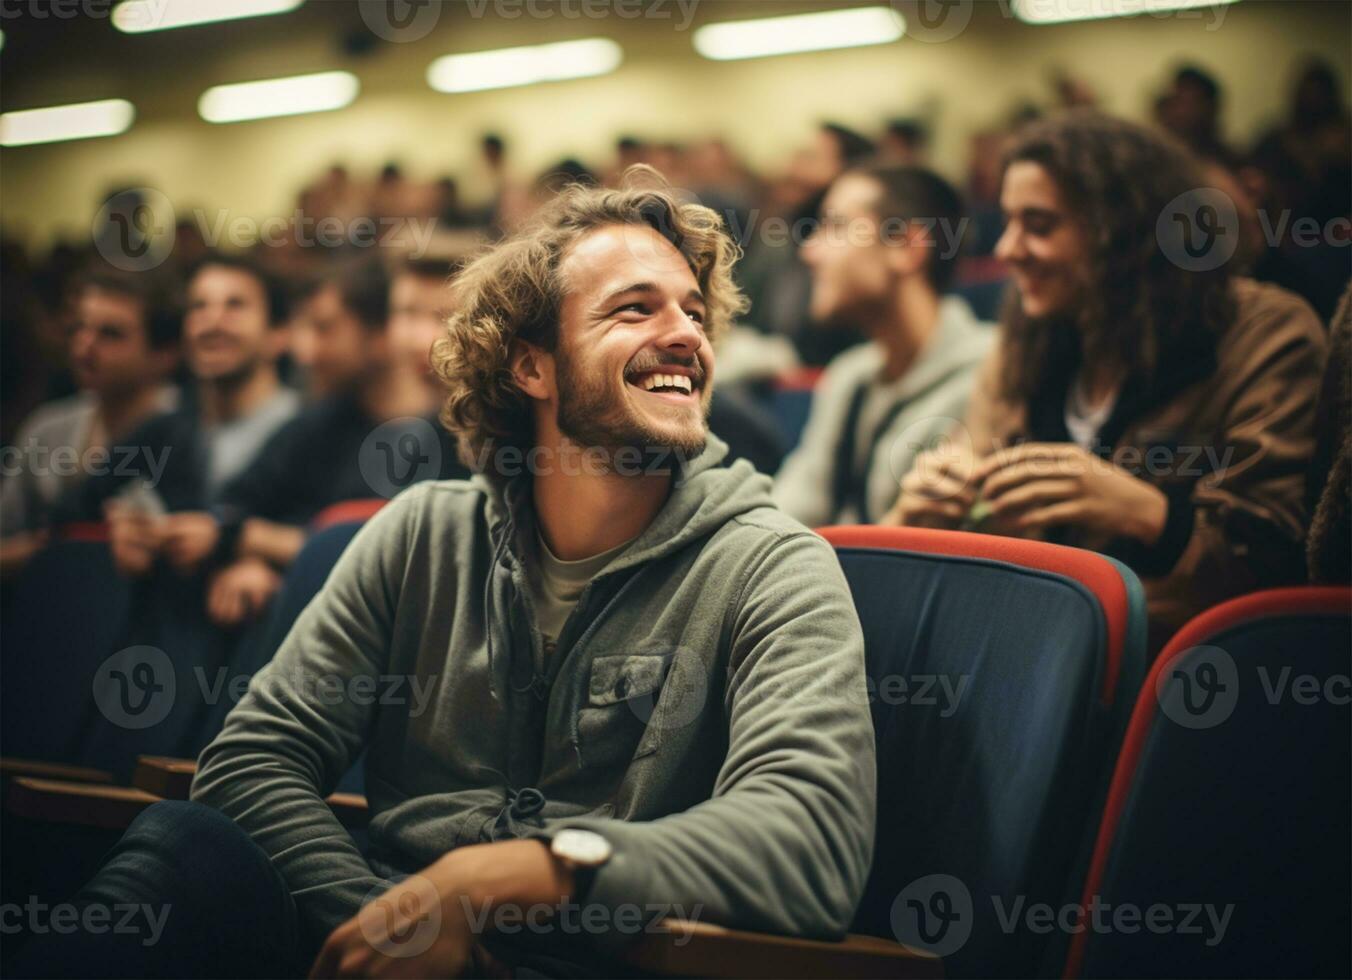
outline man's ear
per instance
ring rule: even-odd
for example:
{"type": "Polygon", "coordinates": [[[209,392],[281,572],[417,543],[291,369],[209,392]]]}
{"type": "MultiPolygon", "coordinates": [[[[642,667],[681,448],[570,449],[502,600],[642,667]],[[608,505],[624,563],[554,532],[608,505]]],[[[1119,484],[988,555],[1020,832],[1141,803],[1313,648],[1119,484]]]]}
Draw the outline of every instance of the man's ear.
{"type": "Polygon", "coordinates": [[[921,222],[911,221],[906,224],[904,233],[896,235],[896,243],[888,250],[888,261],[895,273],[905,276],[923,274],[929,263],[937,258],[936,242],[931,232],[927,231],[921,222]]]}
{"type": "Polygon", "coordinates": [[[528,397],[543,401],[549,400],[553,392],[554,366],[553,356],[531,343],[520,340],[513,340],[510,347],[509,366],[518,386],[528,397]]]}

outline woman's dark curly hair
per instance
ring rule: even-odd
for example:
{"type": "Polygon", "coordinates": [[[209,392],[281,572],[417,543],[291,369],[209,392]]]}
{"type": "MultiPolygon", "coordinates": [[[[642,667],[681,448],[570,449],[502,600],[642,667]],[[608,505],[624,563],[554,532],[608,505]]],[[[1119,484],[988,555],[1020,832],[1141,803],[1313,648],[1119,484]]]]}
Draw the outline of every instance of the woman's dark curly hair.
{"type": "Polygon", "coordinates": [[[1088,281],[1079,309],[1067,317],[1029,318],[1013,296],[1001,316],[1004,346],[1002,395],[1012,403],[1026,403],[1054,372],[1072,370],[1082,362],[1123,368],[1125,376],[1151,389],[1176,358],[1214,358],[1216,341],[1232,318],[1230,274],[1225,265],[1208,272],[1189,272],[1168,258],[1157,237],[1157,224],[1166,207],[1181,195],[1206,187],[1199,165],[1181,145],[1146,128],[1090,110],[1073,110],[1031,123],[1016,133],[1004,153],[1003,170],[1020,161],[1041,165],[1056,184],[1071,218],[1082,223],[1088,245],[1088,281]]]}

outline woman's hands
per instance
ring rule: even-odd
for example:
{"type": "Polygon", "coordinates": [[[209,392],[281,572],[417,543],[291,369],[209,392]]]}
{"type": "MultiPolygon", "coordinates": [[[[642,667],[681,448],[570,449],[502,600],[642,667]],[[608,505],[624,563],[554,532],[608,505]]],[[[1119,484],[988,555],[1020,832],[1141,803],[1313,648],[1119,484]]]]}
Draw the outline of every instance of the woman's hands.
{"type": "Polygon", "coordinates": [[[1152,546],[1163,531],[1168,512],[1168,498],[1161,490],[1118,466],[1070,443],[1027,443],[993,452],[978,461],[970,454],[951,447],[922,453],[903,480],[898,501],[881,524],[957,529],[979,501],[987,508],[993,530],[1018,536],[1033,536],[1057,526],[1069,526],[1111,537],[1129,537],[1152,546]]]}
{"type": "Polygon", "coordinates": [[[1168,499],[1162,491],[1117,465],[1071,443],[1027,443],[987,455],[971,474],[997,528],[1018,535],[1038,534],[1052,527],[1069,526],[1111,537],[1131,537],[1150,547],[1162,534],[1168,512],[1168,499]]]}
{"type": "Polygon", "coordinates": [[[900,494],[894,506],[879,522],[884,525],[954,529],[960,526],[974,505],[977,493],[973,478],[977,462],[970,450],[957,445],[946,445],[918,454],[910,471],[902,479],[900,494]]]}

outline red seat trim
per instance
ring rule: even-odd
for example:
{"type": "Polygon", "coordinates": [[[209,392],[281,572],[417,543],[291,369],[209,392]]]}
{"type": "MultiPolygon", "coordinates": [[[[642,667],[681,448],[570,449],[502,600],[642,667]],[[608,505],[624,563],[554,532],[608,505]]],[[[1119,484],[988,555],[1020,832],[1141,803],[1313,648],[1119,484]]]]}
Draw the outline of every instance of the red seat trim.
{"type": "Polygon", "coordinates": [[[80,542],[105,543],[109,541],[110,537],[109,526],[104,522],[89,521],[69,523],[55,528],[53,536],[56,540],[80,542]]]}
{"type": "Polygon", "coordinates": [[[311,522],[311,531],[320,531],[337,524],[364,521],[375,515],[387,502],[384,498],[372,498],[343,501],[331,505],[320,512],[311,522]]]}
{"type": "MultiPolygon", "coordinates": [[[[1136,781],[1145,744],[1159,710],[1156,688],[1160,676],[1178,654],[1205,643],[1220,633],[1245,623],[1280,615],[1352,614],[1352,588],[1340,586],[1309,586],[1268,590],[1232,599],[1196,616],[1179,630],[1155,660],[1142,686],[1128,726],[1108,794],[1081,901],[1081,908],[1086,908],[1101,887],[1110,851],[1132,788],[1136,781]]],[[[1063,977],[1070,978],[1079,976],[1088,939],[1088,930],[1074,934],[1063,977]]]]}
{"type": "Polygon", "coordinates": [[[992,560],[1054,573],[1074,580],[1085,586],[1097,599],[1103,610],[1107,632],[1106,668],[1101,700],[1108,705],[1113,704],[1131,611],[1128,590],[1116,565],[1098,553],[1056,544],[979,533],[903,527],[840,526],[819,529],[818,533],[835,547],[884,548],[992,560]]]}
{"type": "Polygon", "coordinates": [[[774,388],[779,391],[802,391],[809,392],[813,390],[820,379],[824,369],[820,367],[798,367],[780,374],[774,378],[774,388]]]}

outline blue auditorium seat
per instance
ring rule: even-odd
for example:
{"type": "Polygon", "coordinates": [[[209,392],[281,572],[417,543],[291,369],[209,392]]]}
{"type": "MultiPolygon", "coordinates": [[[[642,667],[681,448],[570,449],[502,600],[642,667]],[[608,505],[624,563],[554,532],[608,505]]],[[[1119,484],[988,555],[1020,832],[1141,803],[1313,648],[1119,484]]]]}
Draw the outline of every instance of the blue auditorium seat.
{"type": "Polygon", "coordinates": [[[1226,602],[1189,622],[1160,654],[1138,697],[1111,787],[1080,907],[1099,906],[1099,923],[1110,922],[1111,909],[1164,907],[1174,925],[1139,929],[1097,928],[1091,917],[1077,936],[1064,970],[1067,977],[1352,977],[1348,928],[1352,915],[1352,714],[1348,672],[1352,662],[1352,588],[1306,587],[1261,592],[1226,602]]]}
{"type": "Polygon", "coordinates": [[[853,931],[897,940],[941,955],[946,976],[1027,976],[1064,956],[1047,935],[1024,926],[1020,910],[1031,903],[1057,904],[1079,891],[1088,844],[1126,717],[1144,673],[1144,605],[1139,583],[1128,569],[1094,552],[993,536],[906,528],[849,527],[820,531],[836,549],[863,625],[878,752],[878,825],[872,874],[853,931]],[[1000,916],[1013,917],[1014,927],[1003,927],[1000,916]]]}
{"type": "Polygon", "coordinates": [[[115,571],[108,545],[100,540],[60,540],[35,555],[6,597],[4,614],[0,619],[0,654],[3,658],[3,680],[0,684],[3,754],[56,762],[76,762],[95,669],[113,652],[116,639],[124,631],[131,606],[131,587],[115,571]]]}

